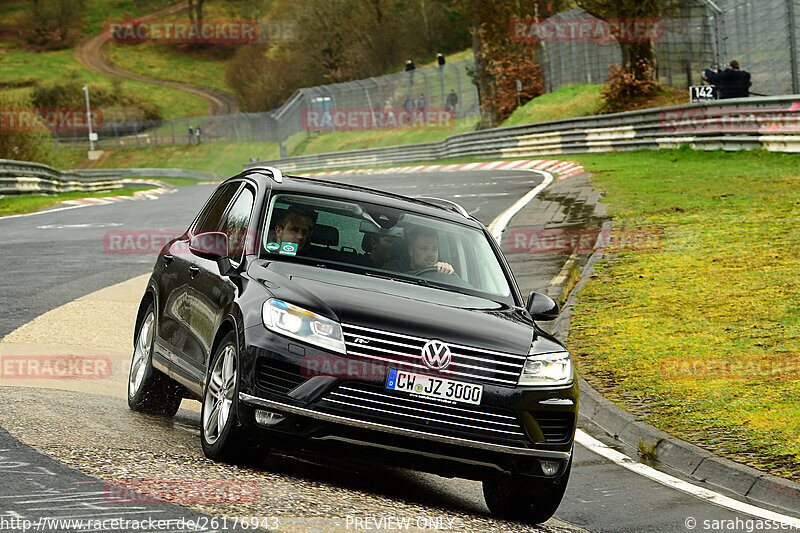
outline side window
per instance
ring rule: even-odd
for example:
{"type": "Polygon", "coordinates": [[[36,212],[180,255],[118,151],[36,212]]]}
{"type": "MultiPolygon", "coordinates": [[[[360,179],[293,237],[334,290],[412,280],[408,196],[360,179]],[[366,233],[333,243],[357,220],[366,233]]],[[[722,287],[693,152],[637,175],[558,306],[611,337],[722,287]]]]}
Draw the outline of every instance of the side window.
{"type": "Polygon", "coordinates": [[[245,187],[234,202],[223,222],[222,229],[227,235],[229,244],[230,256],[235,262],[240,262],[245,251],[248,240],[247,232],[254,202],[254,194],[249,187],[245,187]]]}
{"type": "Polygon", "coordinates": [[[217,231],[220,227],[220,223],[223,215],[230,201],[240,186],[241,182],[235,182],[226,186],[217,196],[216,200],[209,203],[205,212],[198,217],[198,222],[194,232],[195,234],[212,231],[217,231]]]}

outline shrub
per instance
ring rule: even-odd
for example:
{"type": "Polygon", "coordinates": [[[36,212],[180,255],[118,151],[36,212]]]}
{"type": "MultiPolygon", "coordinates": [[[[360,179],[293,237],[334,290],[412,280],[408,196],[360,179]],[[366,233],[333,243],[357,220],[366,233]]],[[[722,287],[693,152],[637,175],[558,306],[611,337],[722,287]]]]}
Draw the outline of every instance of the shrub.
{"type": "MultiPolygon", "coordinates": [[[[53,164],[55,151],[53,138],[51,133],[45,129],[20,129],[15,127],[7,121],[0,125],[0,159],[7,159],[38,162],[48,164],[53,164]]],[[[0,92],[0,109],[5,111],[31,109],[31,103],[27,97],[0,92]]]]}
{"type": "Polygon", "coordinates": [[[600,113],[613,113],[623,111],[636,106],[640,101],[649,97],[662,88],[659,83],[655,81],[653,66],[641,60],[637,69],[645,75],[640,79],[633,74],[628,72],[622,67],[618,65],[612,65],[609,69],[609,76],[602,92],[604,102],[600,109],[600,113]]]}
{"type": "MultiPolygon", "coordinates": [[[[89,84],[89,89],[92,107],[101,110],[105,122],[132,120],[148,120],[157,121],[163,118],[161,111],[155,104],[133,93],[125,91],[121,83],[115,82],[111,90],[104,86],[97,84],[89,84]]],[[[34,107],[47,109],[58,108],[81,108],[85,106],[85,96],[82,88],[85,84],[78,75],[74,74],[62,81],[34,88],[32,100],[34,107]]]]}

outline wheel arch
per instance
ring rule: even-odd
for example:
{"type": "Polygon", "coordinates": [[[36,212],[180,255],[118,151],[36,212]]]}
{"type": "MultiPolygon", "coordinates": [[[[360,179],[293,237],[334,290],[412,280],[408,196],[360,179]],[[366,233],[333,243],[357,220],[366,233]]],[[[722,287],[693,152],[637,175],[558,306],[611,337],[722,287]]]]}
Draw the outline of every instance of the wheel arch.
{"type": "Polygon", "coordinates": [[[149,284],[140,302],[136,318],[134,330],[133,341],[134,347],[135,347],[139,330],[144,319],[145,312],[151,303],[157,318],[157,309],[155,291],[149,284]]]}

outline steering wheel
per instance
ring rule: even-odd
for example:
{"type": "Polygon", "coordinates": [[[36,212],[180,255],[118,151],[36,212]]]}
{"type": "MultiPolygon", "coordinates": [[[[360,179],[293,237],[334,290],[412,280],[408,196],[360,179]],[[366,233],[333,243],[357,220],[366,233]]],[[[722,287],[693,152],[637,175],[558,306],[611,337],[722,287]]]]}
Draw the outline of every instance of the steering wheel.
{"type": "Polygon", "coordinates": [[[412,272],[411,274],[417,276],[428,273],[434,272],[438,272],[438,268],[437,266],[434,266],[430,267],[426,267],[412,272]]]}

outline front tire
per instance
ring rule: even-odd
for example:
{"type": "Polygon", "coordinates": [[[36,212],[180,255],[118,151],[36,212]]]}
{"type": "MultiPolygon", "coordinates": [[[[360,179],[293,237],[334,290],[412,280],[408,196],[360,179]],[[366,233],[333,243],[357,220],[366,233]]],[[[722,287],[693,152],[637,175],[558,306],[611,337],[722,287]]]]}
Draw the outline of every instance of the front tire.
{"type": "Polygon", "coordinates": [[[257,441],[238,421],[239,357],[235,333],[230,331],[221,341],[212,358],[203,398],[201,413],[201,443],[205,456],[216,461],[244,464],[257,464],[263,461],[270,450],[266,443],[257,441]]]}
{"type": "Polygon", "coordinates": [[[128,384],[128,406],[134,411],[171,417],[175,415],[183,398],[182,387],[167,376],[152,366],[152,360],[156,321],[153,303],[148,306],[138,330],[132,358],[128,384]]]}
{"type": "Polygon", "coordinates": [[[569,476],[571,471],[572,459],[570,459],[565,471],[559,479],[553,482],[544,481],[537,483],[521,483],[510,480],[483,480],[483,491],[485,500],[488,507],[493,514],[501,518],[536,524],[544,523],[554,515],[562,500],[567,487],[569,476]]]}

